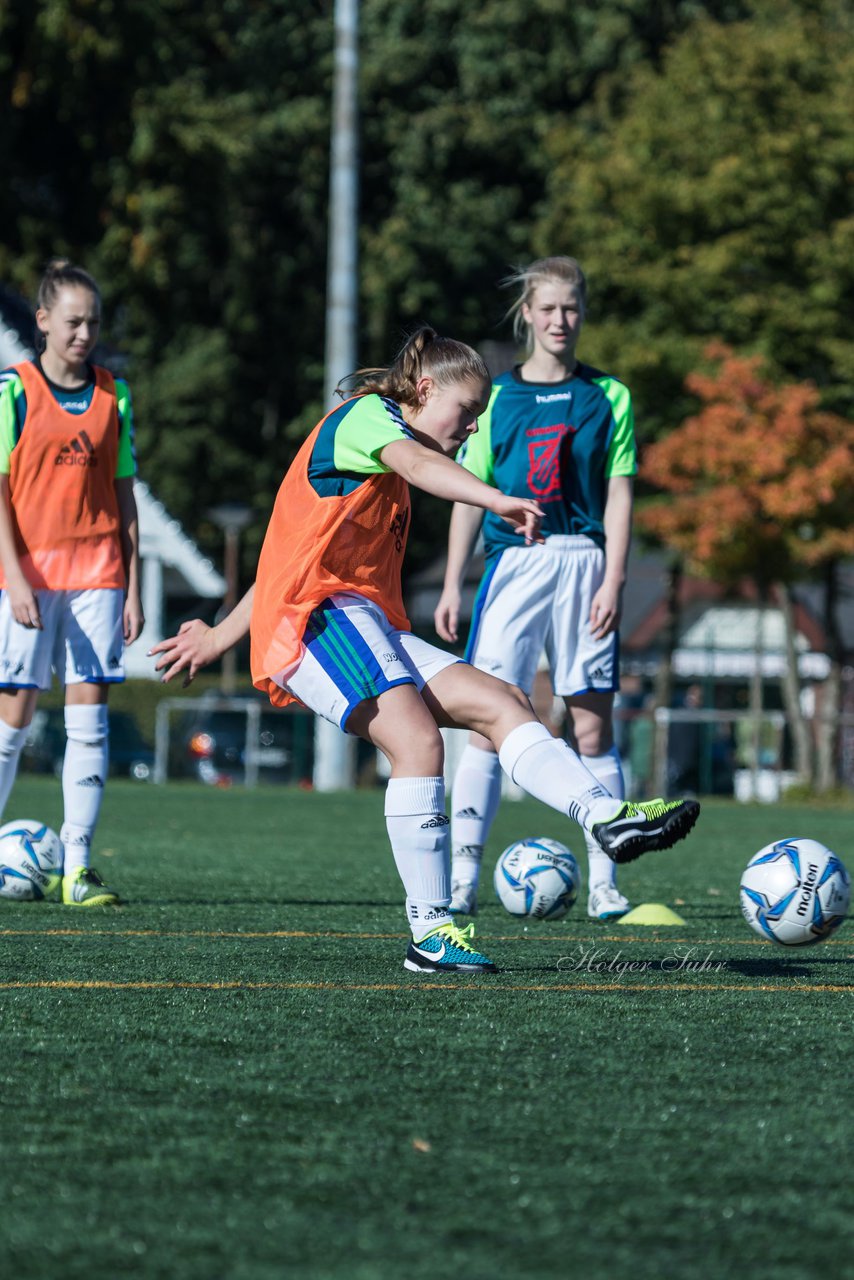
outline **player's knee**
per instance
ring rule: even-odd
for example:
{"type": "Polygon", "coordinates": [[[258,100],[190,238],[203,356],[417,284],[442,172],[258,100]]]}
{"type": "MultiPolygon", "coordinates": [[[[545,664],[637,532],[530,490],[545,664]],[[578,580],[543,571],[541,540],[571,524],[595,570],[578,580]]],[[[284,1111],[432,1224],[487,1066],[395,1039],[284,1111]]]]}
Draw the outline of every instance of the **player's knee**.
{"type": "Polygon", "coordinates": [[[580,730],[576,729],[575,737],[579,754],[588,757],[597,757],[607,754],[613,746],[613,734],[610,725],[601,723],[596,725],[590,725],[580,730]]]}
{"type": "Polygon", "coordinates": [[[505,684],[506,695],[512,700],[520,710],[527,712],[532,711],[532,706],[528,697],[521,688],[513,684],[505,684]]]}

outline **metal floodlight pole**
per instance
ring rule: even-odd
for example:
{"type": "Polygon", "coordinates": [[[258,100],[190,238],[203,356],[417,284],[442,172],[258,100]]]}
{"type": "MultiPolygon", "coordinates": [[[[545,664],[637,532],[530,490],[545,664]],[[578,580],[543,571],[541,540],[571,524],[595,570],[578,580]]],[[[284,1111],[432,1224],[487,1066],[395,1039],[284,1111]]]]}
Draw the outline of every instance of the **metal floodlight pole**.
{"type": "Polygon", "coordinates": [[[334,17],[335,41],[330,158],[325,366],[325,402],[327,410],[333,403],[335,389],[341,379],[355,368],[357,347],[358,271],[358,13],[358,0],[335,0],[334,17]]]}
{"type": "MultiPolygon", "coordinates": [[[[334,0],[334,58],[330,170],[325,365],[325,408],[332,408],[337,383],[356,368],[358,276],[358,0],[334,0]]],[[[355,740],[344,736],[337,727],[317,717],[315,723],[314,787],[326,791],[351,787],[355,779],[355,740]]]]}

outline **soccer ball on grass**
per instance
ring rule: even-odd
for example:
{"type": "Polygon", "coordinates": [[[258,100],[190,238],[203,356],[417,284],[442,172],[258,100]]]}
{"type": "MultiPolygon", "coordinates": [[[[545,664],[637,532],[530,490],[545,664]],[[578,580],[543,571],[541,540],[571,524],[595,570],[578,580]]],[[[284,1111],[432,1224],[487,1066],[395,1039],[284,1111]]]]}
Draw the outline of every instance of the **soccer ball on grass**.
{"type": "Polygon", "coordinates": [[[751,859],[741,879],[740,891],[742,911],[749,926],[762,937],[786,945],[804,945],[816,943],[828,937],[842,922],[848,909],[850,897],[850,880],[845,867],[836,854],[815,840],[800,838],[778,841],[763,848],[751,859]]]}
{"type": "Polygon", "coordinates": [[[519,840],[504,850],[497,862],[494,874],[494,885],[499,899],[510,914],[546,920],[558,919],[565,915],[576,899],[580,884],[580,874],[577,862],[568,848],[556,841],[546,838],[519,840]]]}
{"type": "Polygon", "coordinates": [[[22,901],[40,900],[55,893],[61,882],[64,856],[62,844],[57,834],[43,823],[33,820],[21,819],[0,826],[0,898],[22,901]]]}

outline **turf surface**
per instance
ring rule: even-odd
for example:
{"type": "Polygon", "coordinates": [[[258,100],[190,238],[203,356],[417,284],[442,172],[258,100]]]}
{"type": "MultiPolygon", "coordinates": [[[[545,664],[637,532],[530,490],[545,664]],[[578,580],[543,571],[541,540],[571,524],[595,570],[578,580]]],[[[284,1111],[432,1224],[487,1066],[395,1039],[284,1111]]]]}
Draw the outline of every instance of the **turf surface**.
{"type": "MultiPolygon", "coordinates": [[[[854,866],[851,811],[707,804],[691,841],[623,869],[620,884],[635,902],[668,902],[687,922],[671,930],[595,924],[578,904],[564,921],[530,927],[507,916],[486,890],[477,940],[503,970],[498,976],[425,978],[403,971],[404,923],[378,792],[324,797],[293,791],[231,792],[110,782],[94,863],[128,900],[123,909],[78,911],[51,904],[0,904],[0,1067],[3,1149],[0,1269],[14,1280],[100,1278],[386,1280],[458,1273],[472,1280],[500,1277],[806,1277],[854,1275],[849,1246],[851,1120],[847,1109],[854,958],[850,923],[828,944],[800,951],[775,948],[749,933],[738,910],[737,879],[750,854],[773,838],[806,833],[829,844],[854,866]]],[[[518,836],[549,834],[581,849],[576,830],[533,803],[503,805],[490,843],[492,854],[518,836]]],[[[23,778],[7,812],[60,824],[57,783],[23,778]]]]}

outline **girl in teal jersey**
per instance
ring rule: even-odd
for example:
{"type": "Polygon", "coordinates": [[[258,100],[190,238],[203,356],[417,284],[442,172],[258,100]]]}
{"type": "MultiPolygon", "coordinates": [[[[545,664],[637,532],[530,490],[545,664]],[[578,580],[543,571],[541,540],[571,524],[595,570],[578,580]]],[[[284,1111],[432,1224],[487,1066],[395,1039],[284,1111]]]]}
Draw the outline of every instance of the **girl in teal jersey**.
{"type": "MultiPolygon", "coordinates": [[[[573,258],[555,257],[537,261],[511,278],[519,293],[511,310],[516,336],[527,341],[528,358],[494,382],[488,409],[460,460],[467,469],[502,490],[534,497],[544,509],[543,545],[514,549],[496,524],[476,508],[455,504],[451,520],[446,582],[434,616],[437,631],[445,641],[457,641],[462,581],[482,524],[487,569],[475,605],[467,657],[473,664],[523,688],[529,695],[542,651],[548,655],[554,692],[565,700],[571,740],[589,770],[613,796],[624,796],[623,776],[612,728],[613,695],[618,685],[618,626],[631,532],[632,492],[636,461],[631,397],[622,382],[577,361],[576,350],[585,317],[587,281],[573,258]]],[[[472,733],[455,775],[452,806],[453,912],[474,915],[482,851],[500,798],[500,766],[488,740],[472,733]]],[[[589,883],[588,914],[610,920],[628,912],[629,903],[616,887],[616,866],[588,839],[589,883]]]]}

